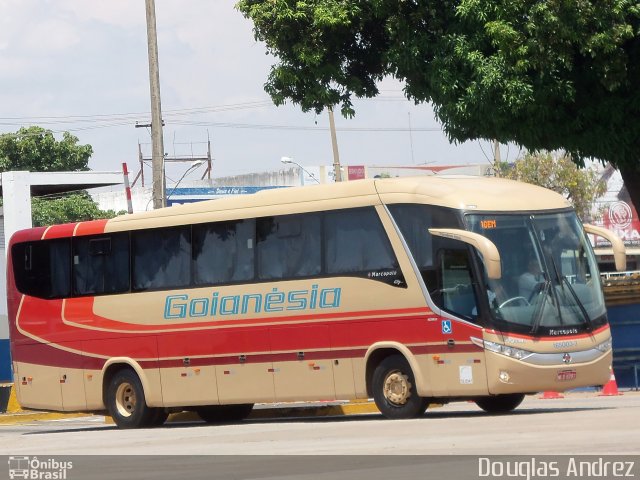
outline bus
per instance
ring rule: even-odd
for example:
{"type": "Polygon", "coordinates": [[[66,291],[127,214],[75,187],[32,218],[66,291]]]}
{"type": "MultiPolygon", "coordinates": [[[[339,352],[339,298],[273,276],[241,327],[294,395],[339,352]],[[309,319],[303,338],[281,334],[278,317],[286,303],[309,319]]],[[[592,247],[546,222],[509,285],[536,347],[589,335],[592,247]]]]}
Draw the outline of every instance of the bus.
{"type": "Polygon", "coordinates": [[[610,238],[622,270],[624,266],[624,246],[610,231],[582,224],[568,202],[555,192],[499,178],[433,177],[376,179],[266,191],[240,198],[224,198],[100,220],[21,230],[12,236],[8,250],[8,302],[12,364],[18,401],[26,408],[63,411],[107,411],[121,429],[160,426],[172,411],[195,411],[207,422],[237,421],[248,416],[255,403],[373,398],[382,415],[392,419],[422,416],[430,402],[470,400],[489,413],[515,410],[526,394],[601,385],[609,381],[612,358],[611,338],[596,261],[586,231],[610,238]],[[528,290],[523,287],[528,269],[535,280],[528,290]]]}

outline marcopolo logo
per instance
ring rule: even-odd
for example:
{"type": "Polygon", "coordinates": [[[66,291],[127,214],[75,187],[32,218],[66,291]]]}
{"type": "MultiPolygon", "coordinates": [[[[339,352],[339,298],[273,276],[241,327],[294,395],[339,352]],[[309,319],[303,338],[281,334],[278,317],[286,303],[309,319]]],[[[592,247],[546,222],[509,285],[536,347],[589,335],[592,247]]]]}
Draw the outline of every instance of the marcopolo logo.
{"type": "Polygon", "coordinates": [[[328,288],[320,289],[318,285],[312,285],[311,289],[286,291],[282,291],[274,287],[271,292],[263,294],[258,293],[252,294],[221,296],[219,292],[214,292],[208,297],[192,297],[187,294],[171,295],[166,297],[164,313],[164,318],[169,319],[212,317],[247,314],[272,313],[286,311],[296,311],[339,308],[341,299],[341,288],[328,288]]]}
{"type": "Polygon", "coordinates": [[[60,461],[52,458],[40,459],[38,457],[20,456],[10,456],[8,460],[9,476],[10,479],[56,480],[64,480],[68,479],[67,472],[73,468],[73,462],[69,461],[60,461]]]}

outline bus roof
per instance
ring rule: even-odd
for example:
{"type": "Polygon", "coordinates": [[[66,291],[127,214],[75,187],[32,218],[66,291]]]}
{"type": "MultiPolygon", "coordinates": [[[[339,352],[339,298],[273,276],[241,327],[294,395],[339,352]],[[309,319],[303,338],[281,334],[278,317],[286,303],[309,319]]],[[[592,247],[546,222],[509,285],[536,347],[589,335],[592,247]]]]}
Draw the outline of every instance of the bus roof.
{"type": "Polygon", "coordinates": [[[381,179],[368,179],[331,184],[266,190],[254,194],[192,203],[151,211],[117,217],[108,222],[114,230],[120,230],[118,223],[141,220],[146,224],[167,224],[179,216],[199,216],[210,213],[227,219],[293,213],[379,204],[406,203],[430,204],[458,209],[485,211],[531,211],[570,208],[569,202],[560,195],[552,191],[532,185],[499,178],[470,176],[447,176],[443,175],[381,179]]]}
{"type": "Polygon", "coordinates": [[[117,217],[109,220],[98,220],[22,230],[12,236],[11,243],[40,239],[116,232],[130,230],[251,218],[387,204],[407,203],[426,204],[465,210],[492,212],[528,212],[565,209],[570,207],[570,203],[562,196],[552,191],[532,185],[509,180],[490,177],[440,175],[381,179],[369,179],[322,185],[272,189],[252,194],[193,203],[117,217]]]}

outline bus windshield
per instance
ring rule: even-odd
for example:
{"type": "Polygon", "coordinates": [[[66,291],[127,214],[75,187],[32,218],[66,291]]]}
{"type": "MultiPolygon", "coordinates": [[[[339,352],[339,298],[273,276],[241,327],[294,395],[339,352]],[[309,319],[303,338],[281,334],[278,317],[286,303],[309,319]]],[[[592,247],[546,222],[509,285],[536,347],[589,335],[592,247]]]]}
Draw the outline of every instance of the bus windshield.
{"type": "Polygon", "coordinates": [[[499,325],[504,325],[507,329],[542,335],[567,335],[591,330],[606,322],[604,300],[595,257],[579,221],[574,212],[517,215],[471,214],[466,216],[467,228],[490,239],[498,248],[502,264],[502,277],[497,280],[489,279],[484,274],[484,283],[493,320],[499,325]]]}

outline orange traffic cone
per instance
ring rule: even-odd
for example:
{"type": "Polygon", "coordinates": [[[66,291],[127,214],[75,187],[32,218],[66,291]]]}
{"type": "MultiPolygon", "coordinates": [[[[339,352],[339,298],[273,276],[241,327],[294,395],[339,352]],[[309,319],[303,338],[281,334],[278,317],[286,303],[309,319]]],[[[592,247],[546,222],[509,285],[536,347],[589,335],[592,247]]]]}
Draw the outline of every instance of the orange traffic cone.
{"type": "Polygon", "coordinates": [[[538,397],[541,399],[560,399],[564,398],[564,396],[558,392],[552,391],[545,391],[542,396],[538,397]]]}
{"type": "Polygon", "coordinates": [[[624,395],[618,391],[618,388],[613,370],[611,372],[610,379],[604,386],[599,396],[613,396],[624,395]]]}

